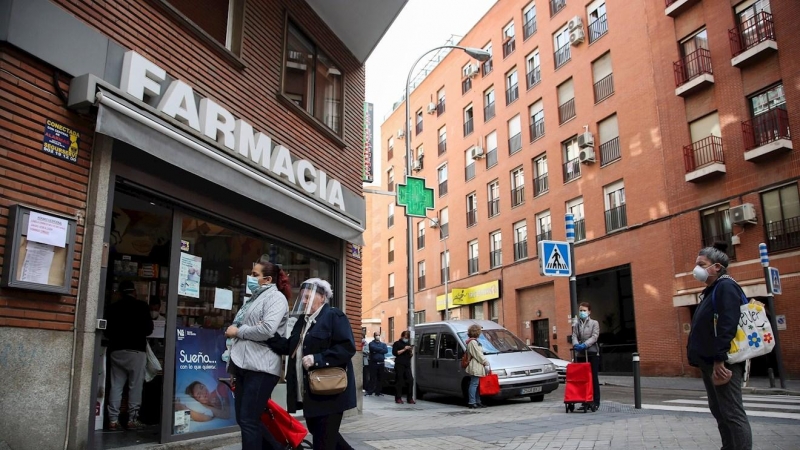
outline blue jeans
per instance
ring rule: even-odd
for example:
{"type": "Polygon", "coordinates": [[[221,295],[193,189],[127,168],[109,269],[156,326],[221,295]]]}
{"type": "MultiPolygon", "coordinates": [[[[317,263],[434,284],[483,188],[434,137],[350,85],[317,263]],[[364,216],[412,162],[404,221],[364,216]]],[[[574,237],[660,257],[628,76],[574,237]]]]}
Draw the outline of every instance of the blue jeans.
{"type": "Polygon", "coordinates": [[[469,401],[469,405],[476,405],[481,403],[478,394],[478,390],[480,377],[476,376],[471,376],[468,393],[469,401]]]}
{"type": "Polygon", "coordinates": [[[267,373],[242,369],[236,369],[236,378],[235,410],[237,422],[241,430],[243,450],[261,450],[282,449],[267,428],[261,421],[261,416],[273,391],[279,380],[278,376],[267,373]]]}

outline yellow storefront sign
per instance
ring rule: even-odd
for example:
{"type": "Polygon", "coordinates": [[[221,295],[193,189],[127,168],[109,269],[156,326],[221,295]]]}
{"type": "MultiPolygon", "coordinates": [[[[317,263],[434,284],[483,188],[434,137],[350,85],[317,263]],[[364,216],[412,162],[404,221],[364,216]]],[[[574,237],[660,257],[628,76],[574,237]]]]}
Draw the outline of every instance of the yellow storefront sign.
{"type": "Polygon", "coordinates": [[[448,303],[451,308],[454,307],[468,305],[495,299],[500,298],[499,281],[495,280],[490,282],[463,289],[452,289],[448,296],[449,300],[446,304],[444,295],[437,296],[436,301],[436,305],[437,311],[441,311],[445,310],[448,303]]]}

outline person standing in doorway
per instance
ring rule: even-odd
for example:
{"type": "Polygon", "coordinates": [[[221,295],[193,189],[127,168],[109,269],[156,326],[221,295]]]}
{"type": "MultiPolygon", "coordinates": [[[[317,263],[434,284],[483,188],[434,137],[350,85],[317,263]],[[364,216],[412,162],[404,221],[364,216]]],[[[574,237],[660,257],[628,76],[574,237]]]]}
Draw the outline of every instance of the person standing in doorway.
{"type": "Polygon", "coordinates": [[[402,332],[400,340],[396,341],[393,345],[392,352],[395,357],[396,384],[395,403],[403,404],[402,395],[404,388],[407,388],[407,401],[410,405],[416,403],[413,397],[413,391],[414,381],[411,368],[413,352],[413,347],[410,342],[410,332],[407,330],[402,332]]]}
{"type": "Polygon", "coordinates": [[[591,310],[590,303],[584,302],[579,305],[579,318],[573,328],[573,340],[576,362],[582,362],[586,360],[587,356],[591,364],[593,387],[593,403],[596,409],[600,407],[600,393],[598,373],[599,371],[599,348],[598,344],[599,332],[599,322],[590,318],[591,310]]]}
{"type": "Polygon", "coordinates": [[[381,337],[379,333],[375,331],[373,341],[369,343],[369,375],[370,383],[367,389],[367,395],[375,394],[377,396],[382,396],[382,375],[384,368],[385,356],[388,352],[388,347],[385,343],[381,342],[381,337]]]}
{"type": "Polygon", "coordinates": [[[145,427],[137,418],[141,404],[142,392],[145,376],[147,336],[151,334],[154,327],[148,303],[137,299],[135,287],[132,281],[121,281],[117,291],[120,299],[109,306],[106,316],[107,324],[105,335],[109,340],[109,352],[110,389],[108,405],[109,429],[115,431],[120,429],[119,418],[122,395],[125,384],[128,384],[128,420],[126,428],[131,431],[145,427]]]}

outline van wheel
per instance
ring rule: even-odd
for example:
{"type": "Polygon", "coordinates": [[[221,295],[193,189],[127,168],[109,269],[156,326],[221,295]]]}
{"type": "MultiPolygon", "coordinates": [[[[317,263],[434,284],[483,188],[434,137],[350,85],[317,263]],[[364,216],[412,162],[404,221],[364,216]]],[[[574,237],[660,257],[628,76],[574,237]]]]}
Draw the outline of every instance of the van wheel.
{"type": "Polygon", "coordinates": [[[534,402],[542,402],[544,399],[544,395],[536,395],[534,396],[530,396],[531,401],[534,402]]]}

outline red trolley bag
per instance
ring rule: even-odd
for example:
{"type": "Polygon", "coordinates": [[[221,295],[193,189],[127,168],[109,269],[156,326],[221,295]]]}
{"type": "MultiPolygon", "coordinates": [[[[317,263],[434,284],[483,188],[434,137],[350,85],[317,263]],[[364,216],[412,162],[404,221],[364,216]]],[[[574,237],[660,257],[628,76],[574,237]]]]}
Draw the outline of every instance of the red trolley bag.
{"type": "Polygon", "coordinates": [[[577,403],[581,403],[584,413],[590,410],[594,412],[596,409],[593,404],[593,389],[592,370],[591,365],[588,361],[588,354],[584,353],[586,356],[586,362],[573,362],[567,365],[564,399],[566,413],[573,412],[577,403]]]}
{"type": "Polygon", "coordinates": [[[312,449],[311,443],[305,440],[308,432],[302,423],[296,419],[275,402],[269,399],[267,405],[261,417],[262,422],[279,444],[286,445],[286,448],[291,450],[302,449],[312,449]]]}

